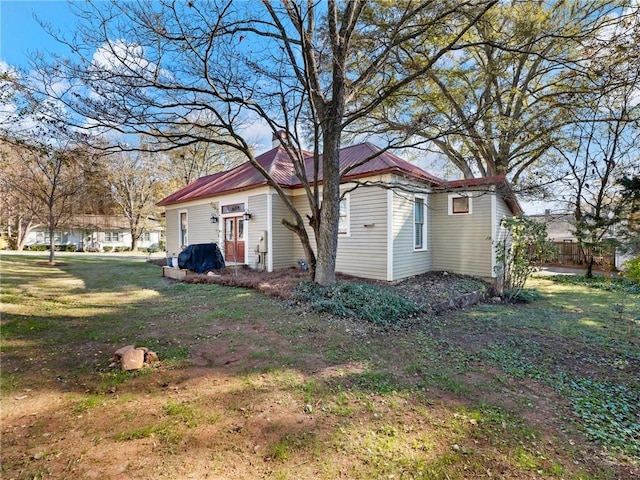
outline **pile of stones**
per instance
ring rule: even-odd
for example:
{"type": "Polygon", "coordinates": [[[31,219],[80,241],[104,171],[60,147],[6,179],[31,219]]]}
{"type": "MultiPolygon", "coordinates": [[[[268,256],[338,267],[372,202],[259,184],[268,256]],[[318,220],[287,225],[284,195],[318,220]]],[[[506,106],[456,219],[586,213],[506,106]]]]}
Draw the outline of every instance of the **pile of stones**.
{"type": "Polygon", "coordinates": [[[110,366],[112,368],[120,368],[125,371],[138,369],[149,366],[153,363],[158,361],[159,359],[158,355],[154,352],[145,347],[136,347],[133,345],[128,345],[118,349],[114,352],[110,366]]]}

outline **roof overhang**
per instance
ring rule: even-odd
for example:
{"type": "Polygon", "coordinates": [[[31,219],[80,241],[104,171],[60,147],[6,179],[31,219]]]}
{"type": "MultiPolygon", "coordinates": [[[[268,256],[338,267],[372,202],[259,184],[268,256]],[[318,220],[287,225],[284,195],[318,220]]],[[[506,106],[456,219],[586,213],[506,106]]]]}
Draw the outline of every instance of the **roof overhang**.
{"type": "Polygon", "coordinates": [[[499,194],[509,208],[513,215],[517,215],[523,213],[522,207],[511,185],[503,174],[495,176],[450,181],[445,183],[440,187],[440,191],[449,191],[453,192],[462,190],[473,191],[491,191],[499,194]]]}

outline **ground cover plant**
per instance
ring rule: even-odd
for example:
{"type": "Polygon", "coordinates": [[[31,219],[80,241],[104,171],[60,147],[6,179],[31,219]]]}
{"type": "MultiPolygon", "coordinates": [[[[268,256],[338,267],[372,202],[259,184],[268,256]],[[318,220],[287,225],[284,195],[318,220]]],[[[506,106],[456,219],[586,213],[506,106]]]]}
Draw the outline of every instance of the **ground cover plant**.
{"type": "Polygon", "coordinates": [[[368,321],[381,326],[397,326],[404,320],[417,314],[420,310],[418,306],[410,300],[395,293],[392,289],[351,281],[338,282],[332,285],[324,287],[309,281],[303,281],[295,286],[293,296],[297,300],[307,303],[313,310],[352,319],[368,321]]]}
{"type": "Polygon", "coordinates": [[[63,265],[45,266],[37,255],[1,255],[2,411],[2,478],[267,478],[271,479],[398,478],[447,479],[489,478],[568,479],[633,479],[640,475],[637,431],[640,349],[637,336],[628,330],[628,318],[638,315],[638,293],[562,283],[539,277],[527,284],[541,295],[533,303],[512,305],[489,303],[440,315],[418,316],[409,327],[390,331],[371,322],[320,314],[300,305],[248,289],[208,283],[179,283],[160,277],[160,268],[142,260],[67,253],[63,265]],[[112,351],[129,343],[158,351],[161,361],[155,367],[131,373],[108,368],[112,351]],[[625,301],[623,316],[612,307],[625,301]]]}

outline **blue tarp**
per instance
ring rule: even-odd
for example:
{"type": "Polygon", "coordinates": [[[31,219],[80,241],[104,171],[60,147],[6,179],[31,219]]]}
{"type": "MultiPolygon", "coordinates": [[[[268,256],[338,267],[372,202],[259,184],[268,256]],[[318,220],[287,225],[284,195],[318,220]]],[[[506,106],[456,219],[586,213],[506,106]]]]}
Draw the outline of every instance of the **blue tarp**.
{"type": "Polygon", "coordinates": [[[207,243],[205,244],[195,244],[187,246],[178,256],[178,266],[182,269],[188,269],[200,274],[212,270],[218,270],[225,267],[224,259],[216,243],[207,243]]]}

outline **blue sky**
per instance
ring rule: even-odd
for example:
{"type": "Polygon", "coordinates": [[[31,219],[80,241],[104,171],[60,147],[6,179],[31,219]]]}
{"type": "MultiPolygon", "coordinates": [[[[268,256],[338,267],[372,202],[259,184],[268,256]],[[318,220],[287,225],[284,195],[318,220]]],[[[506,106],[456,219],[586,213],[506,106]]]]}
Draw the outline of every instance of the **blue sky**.
{"type": "Polygon", "coordinates": [[[74,30],[75,19],[66,0],[41,0],[37,1],[23,0],[0,0],[0,60],[14,66],[27,68],[29,52],[42,51],[64,52],[63,47],[49,36],[37,22],[34,15],[51,24],[53,28],[68,33],[74,30]]]}
{"type": "MultiPolygon", "coordinates": [[[[53,39],[41,26],[35,17],[50,24],[53,29],[70,36],[75,29],[76,19],[71,10],[69,3],[65,0],[0,0],[0,62],[4,62],[12,66],[29,69],[29,55],[37,51],[66,54],[65,47],[53,39]]],[[[528,204],[524,207],[528,212],[542,210],[547,206],[534,206],[528,204]]],[[[270,145],[270,136],[265,134],[263,149],[270,145]]],[[[71,0],[77,3],[85,0],[71,0]]]]}

